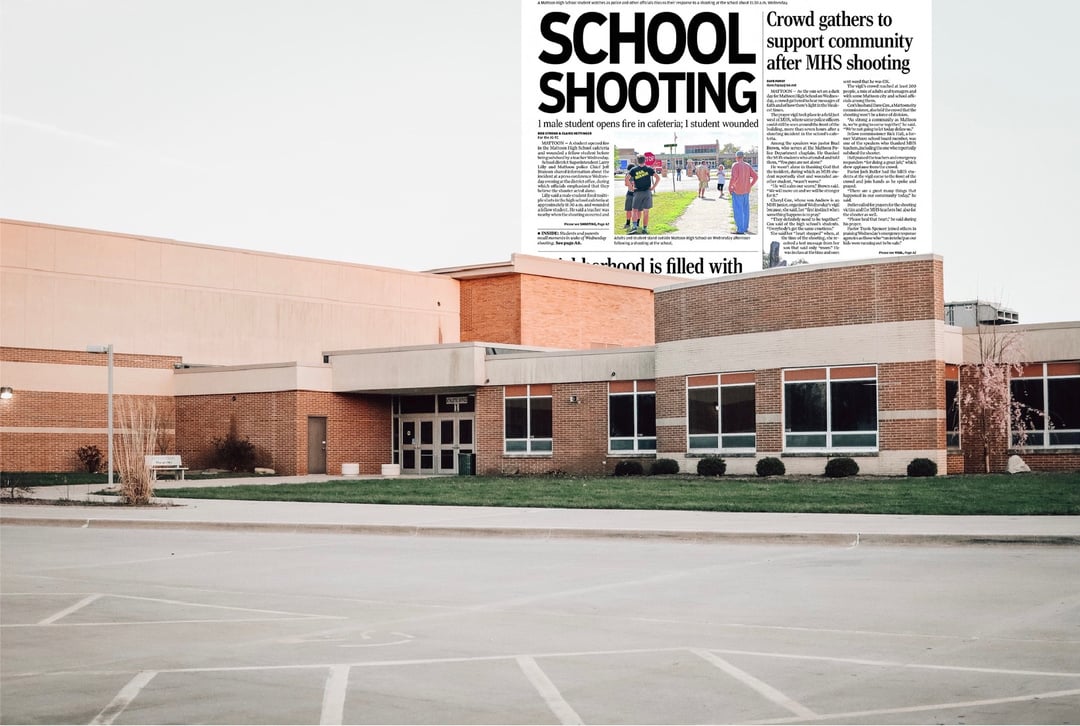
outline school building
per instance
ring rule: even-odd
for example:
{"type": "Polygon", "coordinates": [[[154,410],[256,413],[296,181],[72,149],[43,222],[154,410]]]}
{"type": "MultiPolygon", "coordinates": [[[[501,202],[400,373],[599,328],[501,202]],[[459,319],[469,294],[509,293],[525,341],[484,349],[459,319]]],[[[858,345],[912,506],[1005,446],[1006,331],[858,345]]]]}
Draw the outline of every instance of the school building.
{"type": "MultiPolygon", "coordinates": [[[[789,267],[694,281],[516,254],[507,262],[412,272],[4,219],[0,224],[0,388],[0,471],[76,471],[76,449],[91,444],[107,450],[107,356],[95,351],[113,345],[115,394],[154,400],[163,432],[159,448],[195,470],[213,465],[213,441],[233,429],[255,445],[265,463],[283,475],[342,471],[454,474],[464,467],[480,474],[611,473],[620,460],[670,458],[691,472],[701,456],[723,456],[731,473],[751,474],[761,457],[780,457],[790,473],[821,474],[829,457],[852,456],[865,474],[903,475],[912,458],[932,458],[942,474],[978,471],[984,466],[983,432],[960,430],[957,397],[979,359],[978,329],[946,325],[941,257],[926,255],[789,267]]],[[[1012,390],[1041,413],[1027,421],[1022,451],[1017,430],[989,441],[992,467],[1000,471],[1016,452],[1035,470],[1080,470],[1080,321],[1009,327],[1027,361],[1012,390]]]]}

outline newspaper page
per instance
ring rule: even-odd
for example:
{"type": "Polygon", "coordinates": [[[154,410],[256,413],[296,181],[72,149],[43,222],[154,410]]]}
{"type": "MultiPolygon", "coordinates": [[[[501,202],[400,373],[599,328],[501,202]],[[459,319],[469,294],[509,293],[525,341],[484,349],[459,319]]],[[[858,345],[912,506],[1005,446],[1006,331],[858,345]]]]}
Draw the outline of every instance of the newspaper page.
{"type": "Polygon", "coordinates": [[[667,275],[713,277],[788,265],[930,252],[931,0],[865,0],[848,4],[794,0],[623,0],[525,0],[522,7],[522,84],[523,252],[562,259],[667,275]]]}

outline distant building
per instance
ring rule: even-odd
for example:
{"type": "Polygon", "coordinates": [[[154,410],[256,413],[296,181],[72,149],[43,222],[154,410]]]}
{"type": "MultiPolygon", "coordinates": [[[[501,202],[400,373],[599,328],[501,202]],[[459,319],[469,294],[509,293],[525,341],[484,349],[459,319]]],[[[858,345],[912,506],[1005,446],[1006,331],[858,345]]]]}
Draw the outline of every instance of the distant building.
{"type": "Polygon", "coordinates": [[[1018,313],[997,303],[978,300],[945,303],[945,324],[966,328],[975,327],[979,325],[1003,325],[1020,323],[1018,313]]]}

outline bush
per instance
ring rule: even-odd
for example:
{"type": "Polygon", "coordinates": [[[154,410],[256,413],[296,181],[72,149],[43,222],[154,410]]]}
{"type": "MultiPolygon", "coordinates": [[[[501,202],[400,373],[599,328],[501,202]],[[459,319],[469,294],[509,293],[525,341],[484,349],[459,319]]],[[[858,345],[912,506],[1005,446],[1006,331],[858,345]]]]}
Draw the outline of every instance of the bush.
{"type": "Polygon", "coordinates": [[[722,476],[726,470],[726,463],[723,458],[715,457],[706,457],[699,460],[697,464],[697,473],[702,476],[722,476]]]}
{"type": "Polygon", "coordinates": [[[644,474],[643,466],[640,462],[633,460],[624,460],[618,462],[615,467],[614,472],[614,476],[640,476],[644,474]]]}
{"type": "Polygon", "coordinates": [[[838,457],[829,460],[825,468],[825,476],[833,478],[839,478],[853,476],[859,473],[859,468],[857,462],[853,459],[849,457],[838,457]]]}
{"type": "Polygon", "coordinates": [[[215,463],[218,467],[230,471],[254,471],[256,459],[256,447],[245,437],[240,437],[233,427],[225,437],[212,439],[215,463]]]}
{"type": "Polygon", "coordinates": [[[937,475],[938,467],[934,461],[927,458],[916,458],[911,461],[907,467],[907,475],[910,477],[932,477],[937,475]]]}
{"type": "Polygon", "coordinates": [[[87,473],[97,473],[100,469],[103,457],[101,450],[95,445],[89,445],[78,448],[76,454],[79,460],[87,473]]]}
{"type": "Polygon", "coordinates": [[[658,475],[679,474],[679,466],[678,462],[672,459],[662,458],[654,461],[650,469],[650,475],[658,475]]]}
{"type": "Polygon", "coordinates": [[[756,471],[757,475],[762,477],[776,475],[782,475],[786,473],[786,468],[784,464],[779,458],[773,457],[767,457],[758,461],[756,465],[756,471]]]}

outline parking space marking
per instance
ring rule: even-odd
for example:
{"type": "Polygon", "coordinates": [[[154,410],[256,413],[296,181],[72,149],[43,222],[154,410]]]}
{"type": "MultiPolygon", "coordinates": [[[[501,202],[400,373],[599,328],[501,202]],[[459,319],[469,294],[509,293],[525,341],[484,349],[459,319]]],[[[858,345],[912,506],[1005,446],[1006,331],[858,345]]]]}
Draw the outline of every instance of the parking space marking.
{"type": "Polygon", "coordinates": [[[562,724],[567,725],[578,725],[585,723],[562,696],[558,689],[532,657],[526,656],[518,656],[515,660],[527,678],[562,724]]]}
{"type": "MultiPolygon", "coordinates": [[[[861,718],[871,716],[890,715],[931,711],[942,709],[954,709],[1010,703],[1020,703],[1044,699],[1057,698],[1080,695],[1080,689],[1072,689],[1017,696],[971,701],[940,703],[916,706],[848,712],[825,714],[815,716],[812,720],[824,721],[828,722],[842,719],[861,718]]],[[[749,722],[758,725],[775,724],[802,723],[807,719],[801,718],[784,718],[749,722]]]]}
{"type": "Polygon", "coordinates": [[[800,718],[811,719],[818,718],[817,714],[763,681],[735,666],[714,653],[707,650],[694,648],[691,652],[730,675],[751,688],[772,702],[790,711],[800,718]]]}
{"type": "Polygon", "coordinates": [[[48,625],[52,624],[66,616],[75,612],[104,596],[100,593],[96,593],[88,596],[71,606],[52,615],[38,622],[37,625],[48,625]]]}
{"type": "Polygon", "coordinates": [[[1006,669],[966,666],[913,663],[827,656],[724,649],[708,649],[713,652],[731,655],[744,655],[799,660],[827,661],[859,665],[936,670],[988,673],[1006,675],[1038,676],[1080,678],[1080,672],[1040,671],[1021,669],[1006,669]]]}
{"type": "Polygon", "coordinates": [[[319,724],[331,726],[339,726],[343,723],[348,681],[351,668],[347,665],[339,665],[330,667],[324,691],[319,724]]]}
{"type": "Polygon", "coordinates": [[[112,724],[115,720],[132,702],[146,685],[157,675],[157,671],[141,671],[134,676],[118,693],[108,705],[90,722],[91,726],[100,726],[112,724]]]}
{"type": "MultiPolygon", "coordinates": [[[[15,628],[49,626],[83,627],[90,626],[163,624],[178,623],[196,623],[245,622],[291,620],[346,620],[348,616],[329,615],[313,613],[305,613],[202,603],[169,599],[116,594],[92,593],[70,607],[56,613],[36,623],[13,623],[0,625],[4,628],[15,628]],[[102,598],[107,599],[111,598],[194,608],[200,608],[245,613],[255,613],[269,617],[215,619],[174,619],[149,621],[145,620],[68,623],[58,622],[66,617],[102,598]]],[[[41,593],[5,593],[3,597],[22,596],[40,597],[41,593]]],[[[84,593],[63,593],[72,596],[84,593]]]]}

